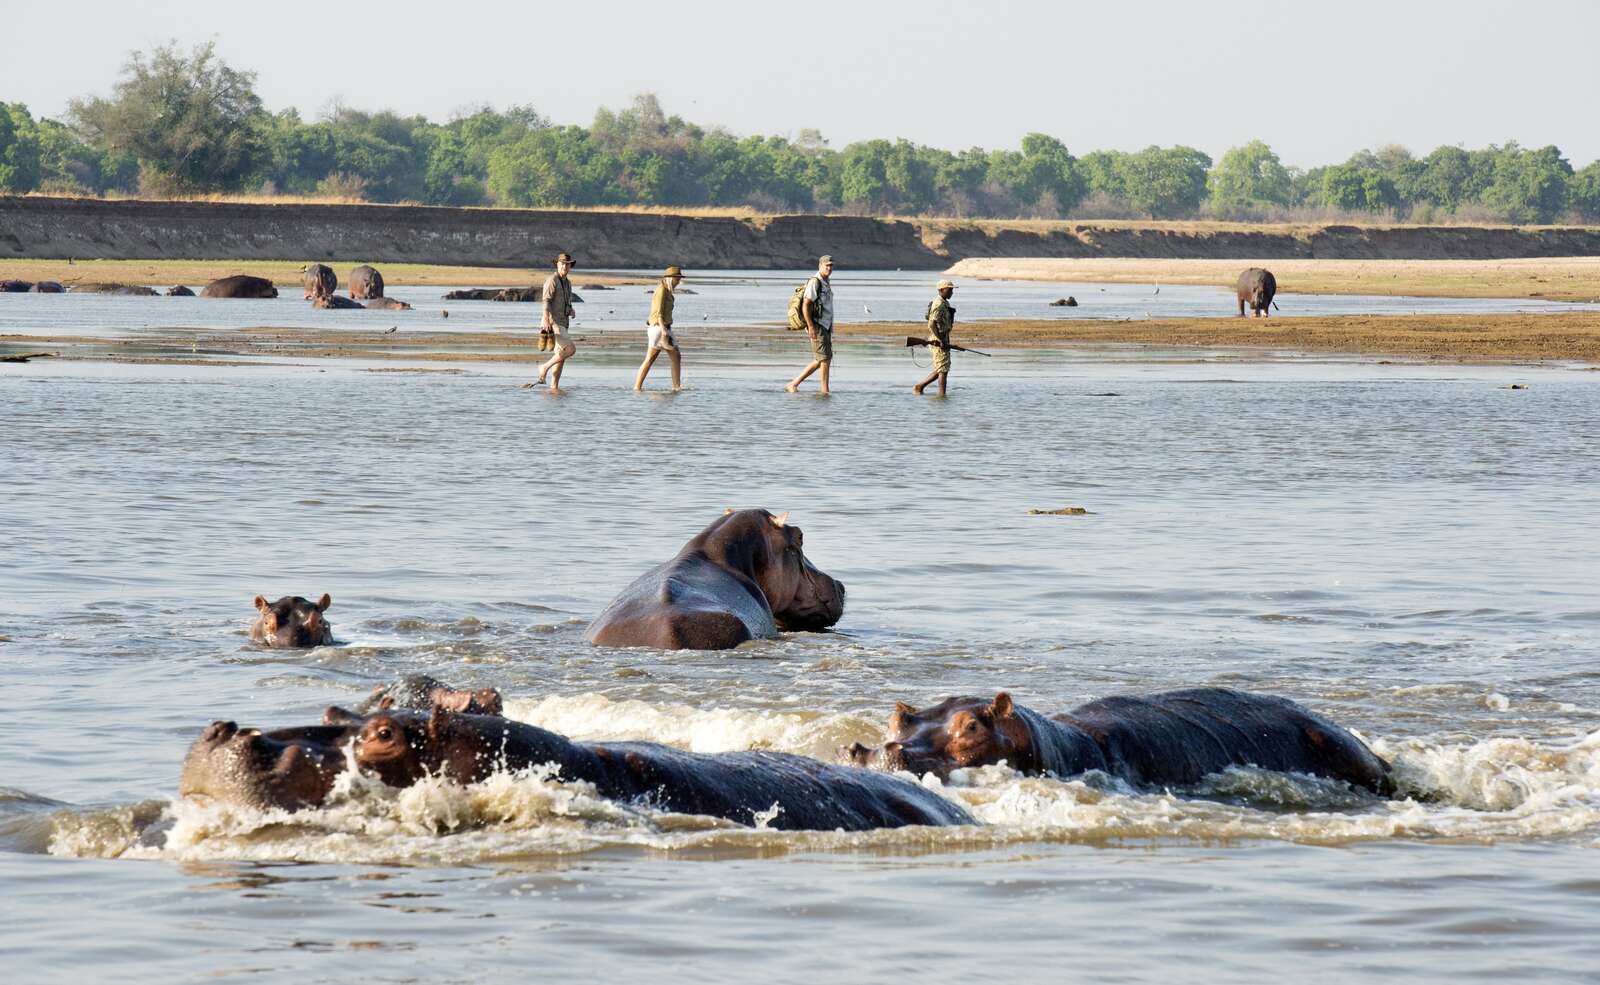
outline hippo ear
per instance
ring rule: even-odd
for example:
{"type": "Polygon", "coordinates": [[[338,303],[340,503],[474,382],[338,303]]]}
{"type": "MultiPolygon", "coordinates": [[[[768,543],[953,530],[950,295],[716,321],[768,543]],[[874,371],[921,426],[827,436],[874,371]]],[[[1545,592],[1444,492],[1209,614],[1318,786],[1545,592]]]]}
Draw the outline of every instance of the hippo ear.
{"type": "Polygon", "coordinates": [[[732,515],[735,511],[734,508],[730,506],[725,508],[723,516],[732,515]]]}
{"type": "Polygon", "coordinates": [[[438,704],[433,704],[427,727],[427,732],[430,745],[436,744],[442,740],[445,731],[448,726],[451,715],[449,710],[438,704]]]}
{"type": "Polygon", "coordinates": [[[1014,708],[1013,702],[1009,693],[1002,691],[997,694],[989,709],[990,714],[997,720],[1009,717],[1013,714],[1014,708]]]}
{"type": "Polygon", "coordinates": [[[786,511],[783,513],[770,518],[773,525],[777,528],[781,529],[785,527],[790,512],[786,511]]]}
{"type": "Polygon", "coordinates": [[[904,726],[907,720],[915,714],[915,710],[909,705],[902,701],[897,701],[890,717],[888,729],[892,733],[898,733],[904,726]]]}
{"type": "Polygon", "coordinates": [[[254,597],[254,606],[259,611],[265,611],[269,606],[268,601],[261,594],[254,597]]]}
{"type": "Polygon", "coordinates": [[[380,699],[378,706],[380,710],[388,710],[394,707],[395,703],[395,698],[391,695],[386,695],[380,699]]]}
{"type": "Polygon", "coordinates": [[[317,602],[315,607],[319,611],[326,611],[331,605],[331,597],[328,593],[324,593],[317,602]]]}

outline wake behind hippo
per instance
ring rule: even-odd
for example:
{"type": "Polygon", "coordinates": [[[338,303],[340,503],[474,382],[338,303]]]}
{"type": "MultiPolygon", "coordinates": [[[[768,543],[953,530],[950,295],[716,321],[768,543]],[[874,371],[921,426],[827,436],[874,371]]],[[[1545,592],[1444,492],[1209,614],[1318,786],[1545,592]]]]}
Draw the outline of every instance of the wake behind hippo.
{"type": "Polygon", "coordinates": [[[348,759],[392,786],[407,787],[430,775],[476,783],[495,773],[552,764],[556,780],[589,782],[599,796],[683,814],[696,814],[785,830],[865,830],[914,824],[945,825],[973,823],[966,810],[917,784],[883,773],[777,752],[692,753],[648,742],[580,743],[544,729],[492,715],[453,713],[435,704],[430,714],[391,709],[366,717],[330,708],[328,725],[264,732],[225,722],[212,722],[194,743],[184,763],[180,793],[260,808],[301,809],[322,805],[348,759]]]}
{"type": "Polygon", "coordinates": [[[589,626],[585,638],[594,645],[704,650],[730,649],[751,639],[776,637],[780,631],[821,630],[835,624],[843,614],[845,586],[812,565],[804,556],[802,530],[764,509],[729,510],[689,541],[674,558],[649,570],[628,586],[589,626]]]}
{"type": "Polygon", "coordinates": [[[1015,703],[1005,691],[993,698],[955,697],[918,711],[900,702],[889,720],[889,741],[878,751],[856,744],[849,753],[857,764],[947,776],[951,770],[1003,762],[1023,773],[1049,773],[1063,778],[1098,769],[1138,786],[1187,786],[1233,765],[1309,774],[1346,782],[1386,796],[1394,792],[1389,765],[1349,731],[1287,699],[1220,688],[1195,688],[1138,696],[1114,696],[1091,702],[1063,714],[1046,716],[1015,703]]]}

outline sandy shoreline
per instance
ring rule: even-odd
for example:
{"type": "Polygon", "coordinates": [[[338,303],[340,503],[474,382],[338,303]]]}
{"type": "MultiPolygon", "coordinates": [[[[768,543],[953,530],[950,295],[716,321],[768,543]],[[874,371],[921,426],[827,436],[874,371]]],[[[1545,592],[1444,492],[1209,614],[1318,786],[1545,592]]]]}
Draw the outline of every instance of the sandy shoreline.
{"type": "MultiPolygon", "coordinates": [[[[1037,349],[1066,347],[1131,346],[1173,351],[1229,348],[1246,357],[1255,349],[1263,359],[1299,352],[1469,363],[1557,361],[1600,364],[1600,312],[1575,311],[1551,314],[1354,316],[1173,319],[1146,321],[1004,321],[957,324],[956,343],[984,349],[1037,349]]],[[[415,360],[473,363],[538,363],[547,359],[533,331],[437,332],[413,323],[397,333],[323,329],[259,328],[236,330],[148,329],[136,337],[35,334],[0,335],[0,355],[48,352],[56,358],[92,361],[202,363],[257,358],[415,360]]],[[[701,337],[685,339],[686,348],[712,351],[801,342],[798,334],[767,325],[711,330],[701,337]]],[[[839,339],[902,348],[905,336],[924,334],[920,323],[841,324],[836,330],[839,339]]],[[[604,351],[638,351],[642,342],[636,332],[575,332],[582,348],[604,351]]]]}
{"type": "MultiPolygon", "coordinates": [[[[0,259],[0,280],[57,281],[69,287],[79,283],[122,283],[157,287],[179,285],[199,286],[225,276],[247,274],[266,278],[282,289],[302,285],[301,263],[278,261],[149,260],[84,260],[0,259]]],[[[432,286],[465,287],[522,287],[541,283],[551,270],[396,263],[377,263],[387,287],[432,286]]],[[[586,274],[580,269],[571,276],[576,286],[599,284],[607,286],[654,283],[650,277],[640,276],[586,274]]],[[[348,290],[347,279],[351,268],[366,261],[323,261],[339,276],[339,291],[348,290]]]]}
{"type": "Polygon", "coordinates": [[[1115,258],[1061,259],[1002,258],[961,260],[947,270],[950,276],[986,279],[1113,283],[1172,284],[1231,287],[1240,271],[1251,266],[1264,266],[1276,275],[1281,296],[1297,293],[1480,298],[1537,298],[1560,301],[1600,301],[1600,257],[1475,260],[1284,259],[1254,260],[1115,258]]]}

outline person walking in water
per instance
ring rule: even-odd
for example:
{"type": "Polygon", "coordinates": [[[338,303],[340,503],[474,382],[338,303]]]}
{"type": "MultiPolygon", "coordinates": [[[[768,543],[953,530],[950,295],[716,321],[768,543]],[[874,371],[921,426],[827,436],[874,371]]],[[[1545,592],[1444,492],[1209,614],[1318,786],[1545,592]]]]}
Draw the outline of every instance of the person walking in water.
{"type": "Polygon", "coordinates": [[[666,268],[655,291],[650,314],[647,323],[647,353],[637,373],[633,389],[638,392],[643,389],[644,382],[657,356],[664,351],[669,354],[671,365],[672,391],[681,391],[681,356],[672,332],[675,292],[682,279],[681,268],[675,265],[666,268]]]}
{"type": "Polygon", "coordinates": [[[937,297],[929,303],[927,310],[928,346],[933,358],[933,372],[925,379],[913,387],[914,393],[921,395],[937,379],[940,396],[946,396],[947,380],[951,365],[950,339],[956,310],[948,303],[956,286],[950,280],[940,280],[936,288],[937,297]]]}
{"type": "Polygon", "coordinates": [[[549,374],[552,391],[559,391],[562,365],[577,351],[569,333],[570,321],[574,313],[572,305],[573,291],[568,275],[575,265],[571,255],[563,252],[556,258],[555,271],[545,282],[542,291],[543,312],[541,329],[552,337],[555,355],[540,367],[538,378],[523,387],[527,388],[544,384],[549,374]]]}
{"type": "Polygon", "coordinates": [[[833,340],[834,308],[833,295],[829,280],[833,266],[832,256],[824,255],[819,258],[817,273],[807,282],[800,307],[811,346],[813,359],[800,374],[786,385],[786,392],[796,392],[803,381],[820,369],[819,394],[828,395],[830,391],[830,368],[833,355],[833,340]]]}

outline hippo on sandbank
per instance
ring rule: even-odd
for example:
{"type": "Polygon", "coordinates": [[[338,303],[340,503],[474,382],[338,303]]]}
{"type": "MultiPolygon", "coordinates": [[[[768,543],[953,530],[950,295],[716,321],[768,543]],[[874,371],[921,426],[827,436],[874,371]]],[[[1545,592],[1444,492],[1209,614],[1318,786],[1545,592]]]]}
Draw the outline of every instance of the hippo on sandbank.
{"type": "Polygon", "coordinates": [[[278,297],[278,291],[271,281],[265,278],[249,275],[233,275],[213,281],[200,291],[200,296],[206,298],[251,299],[269,299],[278,297]]]}
{"type": "Polygon", "coordinates": [[[874,750],[856,743],[846,753],[858,765],[946,776],[955,769],[1005,762],[1018,772],[1068,777],[1097,769],[1137,786],[1186,786],[1232,766],[1308,774],[1342,781],[1387,797],[1395,791],[1388,764],[1348,730],[1284,698],[1221,688],[1194,688],[1137,696],[1115,696],[1092,701],[1066,713],[1046,716],[1016,703],[1003,691],[991,699],[954,696],[920,711],[898,702],[888,724],[888,742],[874,750]]]}
{"type": "Polygon", "coordinates": [[[179,793],[253,807],[298,810],[322,805],[348,761],[392,786],[407,788],[427,776],[443,776],[464,784],[480,781],[495,773],[553,764],[553,779],[589,783],[600,797],[677,813],[709,816],[782,830],[867,830],[908,825],[949,825],[974,823],[964,808],[915,783],[886,773],[770,751],[701,754],[649,742],[579,743],[550,731],[495,715],[456,713],[436,705],[427,713],[391,708],[366,717],[330,707],[325,725],[265,732],[218,720],[202,731],[185,758],[179,793]]]}
{"type": "Polygon", "coordinates": [[[385,297],[385,284],[381,273],[372,266],[363,264],[352,269],[348,279],[349,293],[353,299],[367,300],[385,297]]]}
{"type": "Polygon", "coordinates": [[[333,294],[337,287],[337,277],[333,269],[321,263],[309,263],[302,267],[303,298],[308,300],[333,294]]]}
{"type": "Polygon", "coordinates": [[[317,309],[355,309],[364,310],[365,306],[362,303],[334,294],[316,296],[312,301],[312,308],[317,309]]]}
{"type": "Polygon", "coordinates": [[[65,288],[62,283],[55,281],[41,281],[34,284],[30,289],[30,293],[51,294],[58,294],[65,293],[65,288]]]}
{"type": "Polygon", "coordinates": [[[1273,299],[1277,289],[1274,275],[1267,269],[1251,267],[1240,273],[1235,285],[1239,308],[1239,316],[1244,317],[1246,304],[1250,306],[1254,317],[1270,317],[1269,306],[1276,307],[1273,299]]]}
{"type": "Polygon", "coordinates": [[[665,649],[730,649],[751,639],[776,637],[780,631],[822,630],[835,624],[843,614],[845,591],[843,584],[814,567],[804,556],[802,530],[762,508],[726,512],[683,546],[677,555],[635,579],[589,626],[585,637],[591,644],[609,646],[644,646],[665,649]]]}
{"type": "Polygon", "coordinates": [[[253,642],[273,648],[307,648],[332,644],[334,641],[331,626],[323,614],[331,605],[331,596],[325,593],[314,603],[300,596],[286,596],[269,603],[264,596],[256,596],[253,603],[259,614],[250,629],[250,637],[253,642]]]}
{"type": "Polygon", "coordinates": [[[34,286],[32,282],[16,279],[0,279],[0,293],[25,293],[31,291],[34,286]]]}

